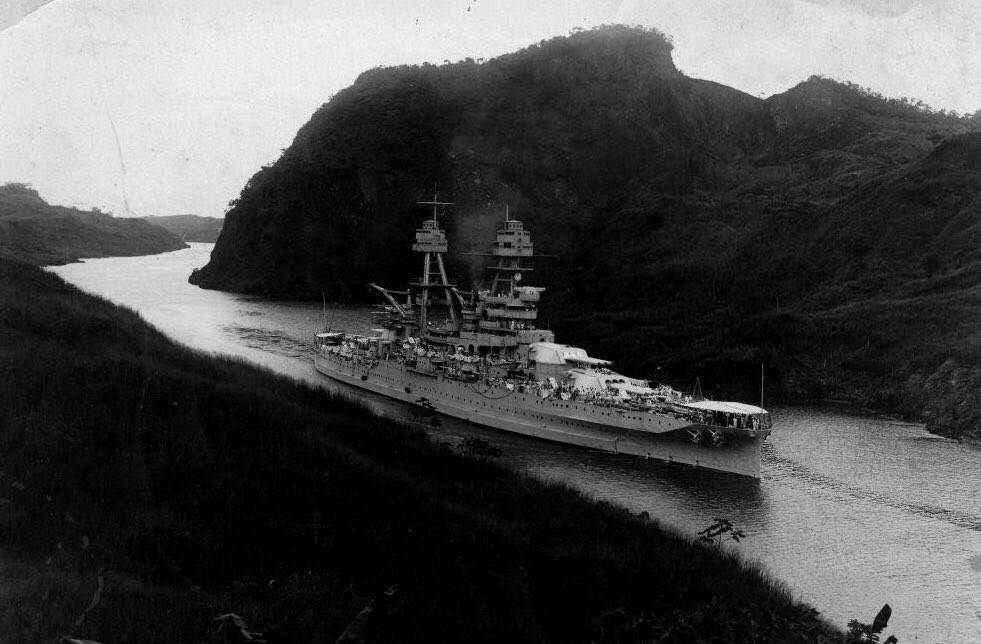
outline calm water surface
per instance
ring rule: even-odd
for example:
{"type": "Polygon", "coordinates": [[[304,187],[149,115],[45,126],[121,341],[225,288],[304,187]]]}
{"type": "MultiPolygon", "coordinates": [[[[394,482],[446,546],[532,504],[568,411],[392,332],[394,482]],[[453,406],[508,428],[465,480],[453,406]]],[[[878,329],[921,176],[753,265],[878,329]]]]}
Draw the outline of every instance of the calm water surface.
{"type": "MultiPolygon", "coordinates": [[[[774,432],[764,445],[763,478],[760,482],[694,471],[513,436],[446,418],[440,432],[444,441],[475,434],[502,448],[505,462],[541,477],[568,482],[598,499],[614,501],[636,511],[644,510],[679,532],[691,535],[723,516],[748,536],[733,548],[761,564],[795,594],[841,626],[854,617],[869,622],[884,602],[894,607],[889,630],[905,642],[981,642],[981,449],[934,437],[917,425],[834,409],[790,407],[774,409],[774,432]]],[[[192,269],[207,264],[212,244],[193,244],[191,249],[156,256],[102,259],[50,269],[71,283],[130,308],[175,339],[197,349],[240,356],[292,376],[364,398],[380,413],[404,418],[404,405],[323,379],[311,367],[310,337],[330,318],[335,328],[364,332],[372,325],[367,309],[328,305],[326,315],[319,303],[273,301],[195,288],[185,282],[192,269]]]]}

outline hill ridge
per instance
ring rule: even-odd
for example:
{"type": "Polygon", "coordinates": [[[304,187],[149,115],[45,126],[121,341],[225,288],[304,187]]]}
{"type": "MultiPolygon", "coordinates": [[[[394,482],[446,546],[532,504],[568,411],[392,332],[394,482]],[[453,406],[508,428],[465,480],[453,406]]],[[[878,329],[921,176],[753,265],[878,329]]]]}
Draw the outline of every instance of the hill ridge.
{"type": "MultiPolygon", "coordinates": [[[[920,286],[973,283],[981,232],[971,222],[980,204],[968,168],[976,147],[976,119],[956,118],[876,96],[854,86],[816,77],[764,101],[717,83],[685,77],[671,62],[671,43],[660,34],[626,27],[612,27],[551,40],[497,59],[371,70],[319,109],[280,158],[254,175],[230,210],[210,262],[190,279],[201,286],[273,295],[366,299],[365,281],[400,284],[416,270],[407,247],[420,214],[415,205],[436,185],[458,205],[447,225],[452,248],[461,252],[483,249],[506,205],[534,232],[537,248],[560,259],[542,265],[535,278],[549,290],[541,312],[564,341],[581,344],[639,374],[660,373],[682,385],[697,376],[711,389],[733,395],[755,380],[761,358],[773,369],[774,396],[875,400],[918,414],[927,403],[900,384],[935,369],[933,353],[916,344],[920,321],[896,311],[895,337],[879,337],[880,363],[867,351],[868,320],[839,320],[808,335],[814,311],[901,291],[911,279],[920,286]]],[[[930,332],[959,347],[960,317],[930,332]]],[[[452,256],[451,269],[457,276],[481,277],[481,268],[452,256]]],[[[965,315],[952,297],[948,313],[965,315]]]]}
{"type": "Polygon", "coordinates": [[[88,212],[66,207],[49,205],[36,190],[23,183],[10,183],[0,186],[0,255],[38,265],[49,265],[69,263],[85,257],[130,256],[153,254],[181,249],[187,247],[180,239],[163,229],[136,218],[115,218],[96,209],[88,212]]]}

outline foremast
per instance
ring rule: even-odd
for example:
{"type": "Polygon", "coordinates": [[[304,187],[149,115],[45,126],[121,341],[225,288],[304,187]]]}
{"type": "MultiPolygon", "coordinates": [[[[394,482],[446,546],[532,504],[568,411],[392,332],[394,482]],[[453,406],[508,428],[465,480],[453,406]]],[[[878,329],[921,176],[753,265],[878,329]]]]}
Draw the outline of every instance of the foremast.
{"type": "Polygon", "coordinates": [[[421,205],[432,205],[433,209],[432,219],[427,219],[416,232],[412,250],[423,254],[423,263],[421,280],[413,285],[419,287],[421,292],[419,299],[420,310],[419,315],[419,331],[421,336],[425,337],[429,329],[428,311],[430,290],[442,290],[444,297],[443,303],[447,306],[454,326],[458,326],[457,314],[453,301],[452,286],[447,277],[442,255],[448,251],[448,244],[445,232],[440,228],[437,217],[439,206],[455,205],[451,202],[439,202],[434,194],[433,201],[417,202],[421,205]]]}

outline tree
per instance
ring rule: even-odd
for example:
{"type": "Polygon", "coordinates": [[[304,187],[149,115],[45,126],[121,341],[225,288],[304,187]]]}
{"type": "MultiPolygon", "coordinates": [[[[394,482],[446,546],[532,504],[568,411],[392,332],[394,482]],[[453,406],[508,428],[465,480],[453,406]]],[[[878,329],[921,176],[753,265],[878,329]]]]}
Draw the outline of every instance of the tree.
{"type": "Polygon", "coordinates": [[[728,540],[739,542],[746,535],[740,530],[735,530],[732,523],[727,518],[715,518],[715,523],[704,529],[698,532],[699,540],[704,542],[716,544],[721,547],[722,543],[728,540]]]}
{"type": "Polygon", "coordinates": [[[428,398],[420,397],[415,402],[410,404],[409,413],[415,421],[419,430],[421,431],[423,423],[427,418],[431,427],[439,427],[441,424],[437,411],[432,403],[428,398]]]}
{"type": "MultiPolygon", "coordinates": [[[[871,624],[867,624],[854,619],[850,620],[847,626],[846,641],[853,644],[872,643],[876,643],[880,642],[879,635],[886,627],[891,616],[891,607],[886,603],[876,616],[871,624]]],[[[896,644],[898,640],[894,635],[890,635],[882,644],[896,644]]]]}

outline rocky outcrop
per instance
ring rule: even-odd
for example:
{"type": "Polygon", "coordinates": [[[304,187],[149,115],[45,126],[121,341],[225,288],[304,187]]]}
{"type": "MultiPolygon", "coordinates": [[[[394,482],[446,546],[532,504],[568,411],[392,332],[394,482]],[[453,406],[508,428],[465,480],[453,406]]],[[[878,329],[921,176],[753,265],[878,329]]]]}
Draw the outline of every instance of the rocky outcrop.
{"type": "Polygon", "coordinates": [[[932,432],[950,437],[965,438],[981,444],[981,369],[976,361],[969,366],[956,359],[949,359],[942,364],[932,373],[926,376],[918,375],[911,377],[908,387],[910,392],[918,392],[914,399],[924,405],[920,411],[926,420],[928,429],[932,432]]]}

